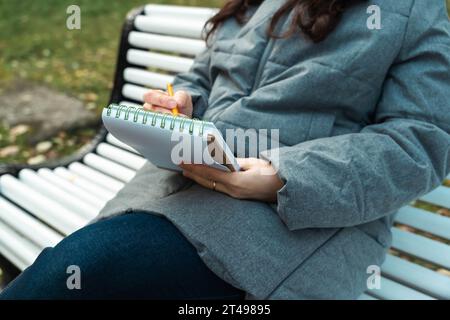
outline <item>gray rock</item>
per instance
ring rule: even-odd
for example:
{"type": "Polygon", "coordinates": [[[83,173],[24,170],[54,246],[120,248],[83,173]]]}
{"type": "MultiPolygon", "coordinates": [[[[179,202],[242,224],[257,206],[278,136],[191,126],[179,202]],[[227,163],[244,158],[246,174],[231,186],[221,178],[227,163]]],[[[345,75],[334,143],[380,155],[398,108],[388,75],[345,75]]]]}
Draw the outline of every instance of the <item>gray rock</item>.
{"type": "Polygon", "coordinates": [[[28,85],[21,84],[15,86],[11,89],[5,91],[0,97],[0,122],[11,127],[20,124],[29,125],[32,129],[32,134],[30,134],[30,142],[33,143],[47,139],[62,130],[69,130],[91,126],[97,123],[98,118],[94,112],[88,110],[82,102],[74,98],[42,86],[28,85]]]}

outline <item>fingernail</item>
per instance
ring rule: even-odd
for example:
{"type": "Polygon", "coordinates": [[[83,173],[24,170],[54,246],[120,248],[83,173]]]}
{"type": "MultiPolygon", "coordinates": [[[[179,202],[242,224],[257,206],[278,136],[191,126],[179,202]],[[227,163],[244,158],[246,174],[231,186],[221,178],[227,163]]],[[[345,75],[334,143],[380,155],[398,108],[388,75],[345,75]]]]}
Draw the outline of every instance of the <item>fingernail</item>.
{"type": "Polygon", "coordinates": [[[169,100],[168,105],[170,108],[175,108],[177,105],[176,101],[174,100],[169,100]]]}

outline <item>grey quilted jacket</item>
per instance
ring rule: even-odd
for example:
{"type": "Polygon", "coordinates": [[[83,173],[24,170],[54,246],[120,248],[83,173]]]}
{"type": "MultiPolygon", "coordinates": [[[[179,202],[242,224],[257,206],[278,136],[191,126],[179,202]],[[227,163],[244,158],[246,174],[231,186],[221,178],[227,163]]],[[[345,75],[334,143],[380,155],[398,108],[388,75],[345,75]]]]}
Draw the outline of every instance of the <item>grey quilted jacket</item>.
{"type": "MultiPolygon", "coordinates": [[[[262,157],[271,159],[285,185],[279,192],[276,205],[256,201],[238,200],[218,192],[207,190],[177,174],[146,164],[136,176],[101,212],[99,219],[140,209],[164,216],[174,223],[196,248],[203,261],[219,276],[233,285],[246,291],[248,298],[273,299],[356,298],[366,289],[367,269],[370,265],[381,265],[391,240],[390,231],[394,213],[402,206],[437,187],[450,170],[450,27],[443,0],[372,0],[356,5],[346,12],[339,26],[325,41],[315,44],[298,35],[285,39],[267,38],[266,31],[269,21],[283,0],[270,0],[251,11],[249,21],[241,27],[232,19],[223,24],[209,49],[199,55],[190,71],[175,78],[176,89],[190,90],[194,98],[195,116],[212,121],[225,134],[225,129],[279,129],[279,157],[274,157],[264,149],[259,150],[262,157]],[[369,29],[367,7],[374,4],[381,8],[381,29],[369,29]]],[[[283,28],[288,21],[286,17],[278,27],[283,28]]]]}

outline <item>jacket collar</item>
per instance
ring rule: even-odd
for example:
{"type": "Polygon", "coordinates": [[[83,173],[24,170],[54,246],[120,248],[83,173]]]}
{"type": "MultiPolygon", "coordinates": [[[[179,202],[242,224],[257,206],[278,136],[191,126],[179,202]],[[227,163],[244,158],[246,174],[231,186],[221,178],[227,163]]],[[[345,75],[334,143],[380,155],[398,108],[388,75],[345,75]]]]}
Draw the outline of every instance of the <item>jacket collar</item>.
{"type": "Polygon", "coordinates": [[[238,37],[243,35],[261,23],[265,20],[270,16],[274,14],[287,0],[266,0],[262,2],[262,3],[247,23],[243,27],[239,32],[238,37]]]}

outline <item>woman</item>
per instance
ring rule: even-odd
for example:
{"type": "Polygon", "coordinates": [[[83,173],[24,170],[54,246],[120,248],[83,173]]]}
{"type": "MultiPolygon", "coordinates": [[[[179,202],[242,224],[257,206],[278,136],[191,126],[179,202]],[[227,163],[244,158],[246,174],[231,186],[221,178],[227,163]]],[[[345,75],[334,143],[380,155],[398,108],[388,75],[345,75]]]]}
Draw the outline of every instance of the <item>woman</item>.
{"type": "Polygon", "coordinates": [[[450,28],[443,1],[415,0],[381,1],[275,0],[266,1],[232,0],[213,18],[208,49],[198,57],[190,72],[178,76],[175,81],[176,93],[174,99],[156,90],[145,95],[145,108],[167,112],[177,104],[182,114],[210,120],[225,134],[226,129],[279,129],[279,153],[262,150],[260,159],[239,159],[243,172],[225,173],[200,165],[182,165],[183,175],[145,165],[131,182],[103,209],[98,221],[69,236],[54,248],[45,250],[34,263],[3,292],[2,298],[177,298],[338,299],[357,298],[366,288],[368,266],[381,265],[390,243],[390,228],[397,209],[440,184],[450,168],[450,28]],[[81,290],[68,290],[66,269],[71,265],[79,266],[81,273],[81,290]],[[371,4],[381,8],[381,29],[368,27],[371,4]]]}

